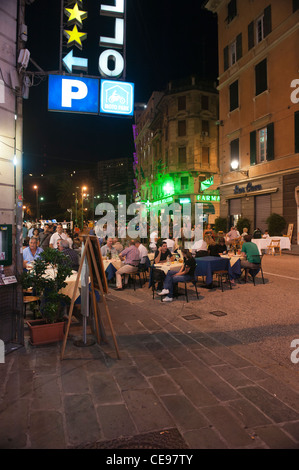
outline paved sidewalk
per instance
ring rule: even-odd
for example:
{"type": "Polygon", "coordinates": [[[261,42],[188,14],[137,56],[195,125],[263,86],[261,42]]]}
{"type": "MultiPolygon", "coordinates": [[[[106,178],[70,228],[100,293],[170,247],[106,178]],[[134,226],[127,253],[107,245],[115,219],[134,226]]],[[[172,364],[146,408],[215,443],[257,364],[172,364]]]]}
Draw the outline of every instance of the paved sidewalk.
{"type": "MultiPolygon", "coordinates": [[[[299,409],[298,390],[274,373],[266,359],[257,360],[250,350],[253,346],[245,344],[227,331],[202,331],[200,317],[199,301],[191,299],[188,305],[182,298],[171,305],[161,305],[159,298],[152,301],[150,293],[146,287],[135,292],[131,289],[120,293],[110,292],[108,303],[122,359],[117,361],[112,339],[108,345],[79,348],[73,345],[74,338],[81,338],[82,326],[72,326],[63,361],[59,360],[61,343],[35,348],[29,345],[26,336],[26,347],[7,355],[5,364],[0,364],[0,449],[53,449],[109,447],[109,441],[133,438],[137,449],[139,436],[155,433],[157,437],[153,449],[163,445],[163,437],[176,431],[178,438],[170,445],[188,449],[299,449],[299,409]]],[[[232,293],[217,291],[214,298],[222,302],[232,293]]],[[[244,286],[243,294],[259,287],[244,286]]],[[[258,345],[253,352],[258,355],[258,345]]],[[[105,332],[110,336],[108,325],[105,332]]],[[[294,374],[294,385],[298,375],[294,374]]]]}

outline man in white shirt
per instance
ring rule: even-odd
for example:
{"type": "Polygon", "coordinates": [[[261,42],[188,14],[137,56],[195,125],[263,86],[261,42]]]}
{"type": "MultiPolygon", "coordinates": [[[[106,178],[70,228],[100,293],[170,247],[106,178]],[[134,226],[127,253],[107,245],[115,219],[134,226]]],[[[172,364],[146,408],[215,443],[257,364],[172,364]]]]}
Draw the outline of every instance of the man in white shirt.
{"type": "Polygon", "coordinates": [[[203,240],[197,240],[192,247],[192,255],[195,256],[196,252],[201,251],[208,251],[207,243],[203,240]]]}
{"type": "Polygon", "coordinates": [[[167,247],[173,254],[175,247],[175,242],[170,235],[170,238],[163,240],[167,243],[167,247]]]}
{"type": "Polygon", "coordinates": [[[158,237],[158,233],[156,232],[152,232],[150,235],[150,243],[149,247],[152,252],[155,252],[157,247],[156,242],[157,244],[158,237]]]}
{"type": "Polygon", "coordinates": [[[57,228],[56,232],[54,232],[50,239],[50,240],[49,244],[50,248],[54,248],[57,249],[57,240],[61,239],[66,240],[67,240],[68,236],[64,233],[63,234],[63,229],[62,224],[57,224],[57,228]]]}
{"type": "Polygon", "coordinates": [[[141,241],[136,240],[135,242],[135,246],[138,248],[140,256],[140,263],[143,264],[145,263],[145,259],[148,255],[148,251],[144,245],[139,242],[141,241]]]}

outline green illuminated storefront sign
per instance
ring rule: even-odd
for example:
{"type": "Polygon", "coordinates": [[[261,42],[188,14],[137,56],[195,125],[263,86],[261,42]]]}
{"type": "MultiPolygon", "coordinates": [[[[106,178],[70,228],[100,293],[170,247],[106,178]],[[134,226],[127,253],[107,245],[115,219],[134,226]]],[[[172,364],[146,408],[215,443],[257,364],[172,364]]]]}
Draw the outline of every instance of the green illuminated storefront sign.
{"type": "Polygon", "coordinates": [[[218,195],[213,195],[203,194],[201,195],[197,195],[196,200],[200,202],[219,202],[220,200],[220,196],[218,195]]]}

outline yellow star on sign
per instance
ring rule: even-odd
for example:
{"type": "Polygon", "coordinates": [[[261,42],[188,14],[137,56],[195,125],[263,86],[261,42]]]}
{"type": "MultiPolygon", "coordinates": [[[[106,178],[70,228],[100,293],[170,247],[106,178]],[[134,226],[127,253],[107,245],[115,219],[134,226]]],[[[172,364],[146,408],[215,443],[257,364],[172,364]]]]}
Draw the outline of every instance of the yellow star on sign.
{"type": "Polygon", "coordinates": [[[74,7],[72,9],[70,8],[65,8],[65,14],[69,17],[68,20],[68,24],[73,25],[71,24],[76,24],[80,27],[82,27],[82,20],[86,19],[88,15],[88,12],[80,10],[79,10],[77,2],[74,7]]]}
{"type": "Polygon", "coordinates": [[[82,49],[82,43],[81,41],[85,40],[87,37],[87,33],[80,33],[78,30],[77,26],[75,25],[72,31],[68,30],[64,30],[64,33],[68,40],[67,45],[67,47],[70,47],[74,45],[80,49],[81,51],[82,49]]]}

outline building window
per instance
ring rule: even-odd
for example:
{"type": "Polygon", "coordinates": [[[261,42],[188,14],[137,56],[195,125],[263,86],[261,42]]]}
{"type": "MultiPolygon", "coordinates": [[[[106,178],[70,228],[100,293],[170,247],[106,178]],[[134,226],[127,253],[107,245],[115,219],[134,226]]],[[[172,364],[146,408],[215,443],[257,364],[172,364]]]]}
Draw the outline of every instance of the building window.
{"type": "Polygon", "coordinates": [[[186,155],[186,147],[179,147],[178,151],[179,161],[179,165],[181,165],[186,164],[187,160],[186,155]]]}
{"type": "Polygon", "coordinates": [[[265,161],[270,161],[274,160],[274,123],[270,123],[266,127],[261,129],[257,131],[252,131],[250,134],[250,164],[254,165],[257,163],[261,163],[265,161]]]}
{"type": "Polygon", "coordinates": [[[186,136],[186,122],[185,120],[181,120],[179,121],[178,122],[178,135],[179,137],[186,136]]]}
{"type": "Polygon", "coordinates": [[[256,92],[256,96],[267,90],[267,59],[264,59],[264,60],[255,66],[255,80],[256,92]]]}
{"type": "Polygon", "coordinates": [[[256,45],[264,39],[264,15],[263,15],[257,19],[256,22],[255,28],[256,30],[256,45]]]}
{"type": "Polygon", "coordinates": [[[178,97],[178,111],[181,111],[186,110],[186,96],[182,96],[178,97]]]}
{"type": "Polygon", "coordinates": [[[258,164],[267,160],[267,128],[263,128],[258,131],[258,156],[257,154],[258,160],[258,164]]]}
{"type": "MultiPolygon", "coordinates": [[[[234,162],[233,168],[235,168],[237,163],[239,163],[239,139],[236,139],[230,142],[230,149],[231,163],[234,162]]],[[[232,169],[232,166],[231,167],[232,169]]]]}
{"type": "Polygon", "coordinates": [[[236,38],[234,42],[224,48],[224,71],[228,69],[228,68],[236,63],[242,56],[242,33],[240,33],[236,38]]]}
{"type": "Polygon", "coordinates": [[[209,108],[209,97],[206,95],[202,95],[201,98],[201,108],[204,110],[208,110],[209,108]]]}
{"type": "Polygon", "coordinates": [[[181,177],[181,190],[188,190],[189,186],[189,177],[183,176],[185,177],[181,177]]]}
{"type": "Polygon", "coordinates": [[[237,60],[236,55],[236,41],[234,41],[229,47],[229,52],[230,66],[231,66],[236,63],[237,60]]]}
{"type": "Polygon", "coordinates": [[[202,165],[209,165],[210,161],[210,148],[208,147],[202,147],[202,165]]]}
{"type": "Polygon", "coordinates": [[[205,120],[202,120],[202,135],[205,136],[209,136],[209,121],[205,120]]]}
{"type": "Polygon", "coordinates": [[[230,99],[230,111],[232,111],[237,108],[239,107],[239,97],[238,80],[236,81],[230,85],[229,89],[230,99]]]}
{"type": "Polygon", "coordinates": [[[232,0],[228,3],[227,8],[228,15],[226,19],[227,23],[230,23],[237,14],[237,7],[236,0],[232,0]]]}
{"type": "Polygon", "coordinates": [[[251,22],[248,26],[248,50],[249,50],[259,43],[264,39],[271,33],[272,29],[272,23],[271,4],[265,8],[263,14],[260,15],[256,20],[251,22]]]}

